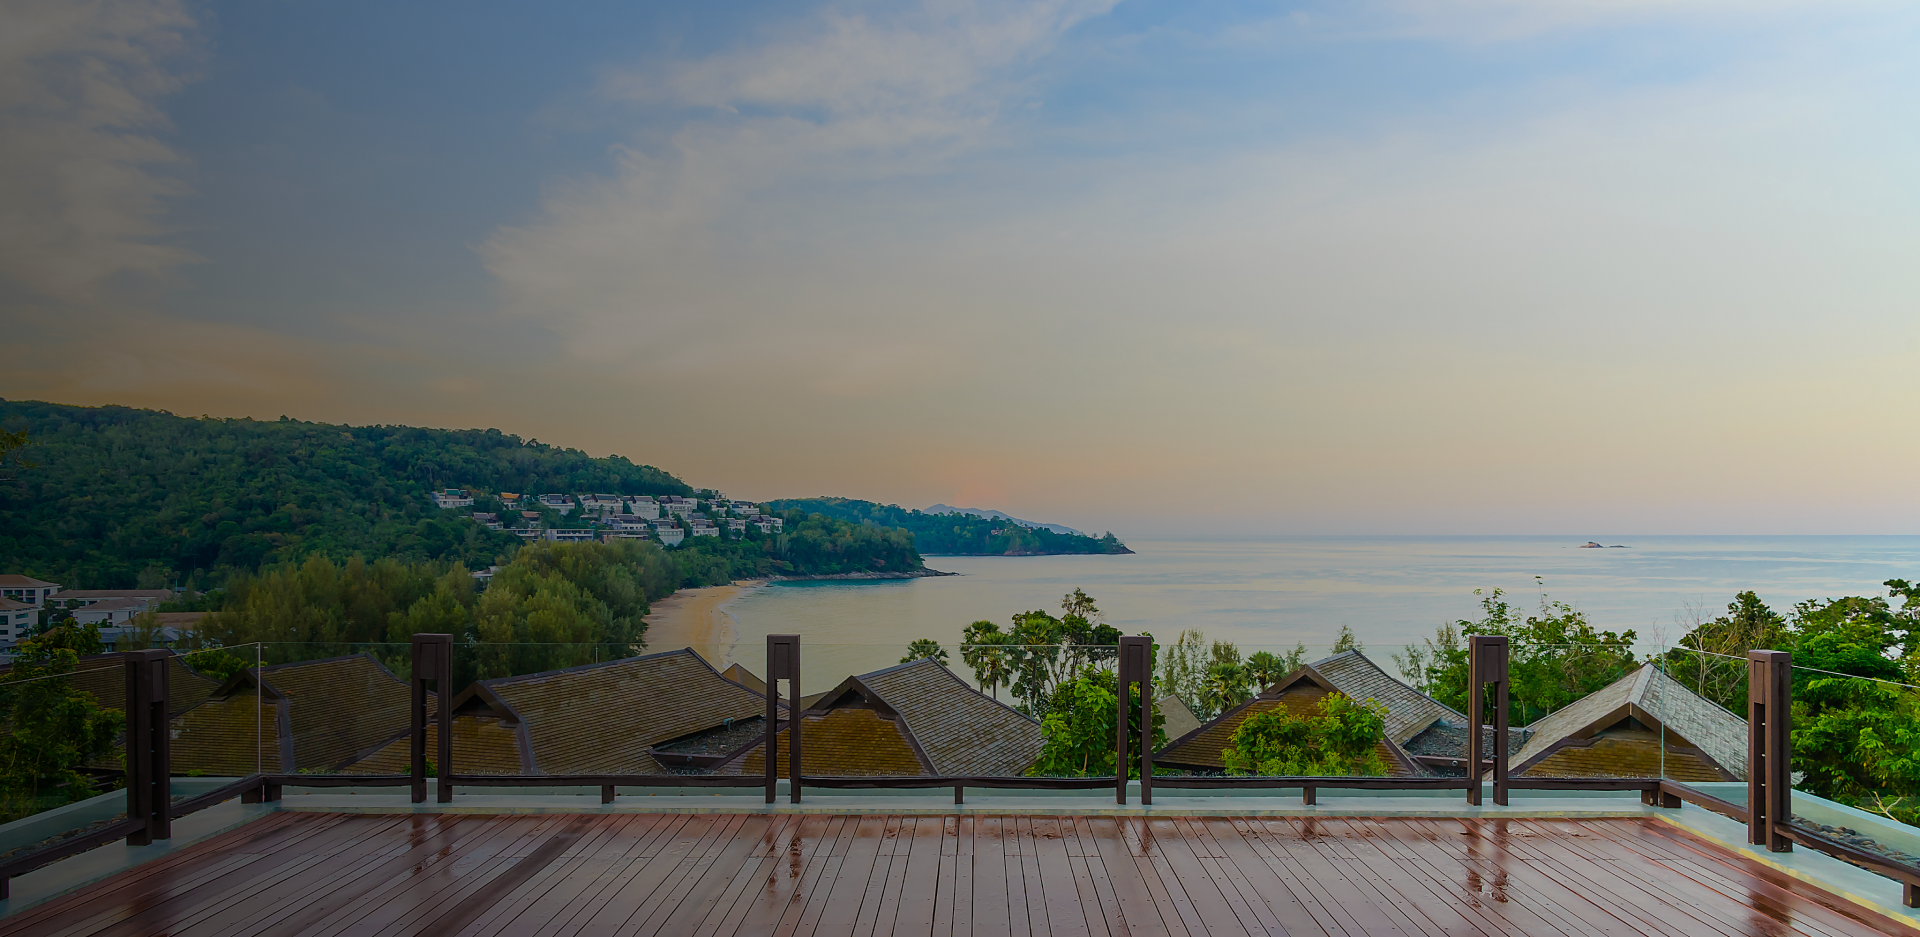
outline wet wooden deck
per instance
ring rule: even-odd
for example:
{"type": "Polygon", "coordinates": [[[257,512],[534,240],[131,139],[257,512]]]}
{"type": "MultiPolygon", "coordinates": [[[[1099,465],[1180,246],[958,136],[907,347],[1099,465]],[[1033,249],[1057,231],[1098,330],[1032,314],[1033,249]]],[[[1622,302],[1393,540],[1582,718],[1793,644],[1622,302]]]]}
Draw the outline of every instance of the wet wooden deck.
{"type": "Polygon", "coordinates": [[[811,935],[1236,935],[1453,937],[1535,935],[1711,937],[1917,933],[1654,820],[1544,820],[1220,818],[1214,819],[776,815],[378,816],[283,812],[2,921],[0,935],[811,935]]]}

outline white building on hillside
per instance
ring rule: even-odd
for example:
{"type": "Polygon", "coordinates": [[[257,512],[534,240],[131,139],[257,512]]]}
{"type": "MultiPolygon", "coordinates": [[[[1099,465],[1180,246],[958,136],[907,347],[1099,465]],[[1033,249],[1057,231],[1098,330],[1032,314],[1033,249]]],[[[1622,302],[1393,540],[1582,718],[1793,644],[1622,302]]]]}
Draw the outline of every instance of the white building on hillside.
{"type": "Polygon", "coordinates": [[[538,500],[541,505],[555,511],[563,516],[569,515],[575,507],[574,500],[567,494],[554,494],[550,493],[539,496],[538,500]]]}
{"type": "Polygon", "coordinates": [[[681,543],[685,536],[685,532],[678,527],[659,525],[654,528],[655,536],[665,545],[671,546],[681,543]]]}
{"type": "Polygon", "coordinates": [[[33,624],[38,613],[35,606],[7,598],[0,598],[0,648],[10,648],[21,639],[33,624]]]}
{"type": "Polygon", "coordinates": [[[599,539],[597,532],[590,529],[555,529],[551,528],[544,531],[544,539],[550,542],[565,542],[569,543],[590,542],[599,539]]]}
{"type": "Polygon", "coordinates": [[[633,516],[645,519],[657,519],[660,515],[660,505],[654,498],[647,496],[636,496],[629,499],[624,503],[628,511],[633,516]]]}
{"type": "Polygon", "coordinates": [[[60,585],[17,574],[0,575],[0,597],[20,602],[35,607],[43,605],[52,595],[60,590],[60,585]]]}
{"type": "Polygon", "coordinates": [[[460,489],[447,489],[434,492],[430,495],[438,507],[445,509],[464,507],[470,507],[474,504],[474,500],[470,493],[460,489]]]}

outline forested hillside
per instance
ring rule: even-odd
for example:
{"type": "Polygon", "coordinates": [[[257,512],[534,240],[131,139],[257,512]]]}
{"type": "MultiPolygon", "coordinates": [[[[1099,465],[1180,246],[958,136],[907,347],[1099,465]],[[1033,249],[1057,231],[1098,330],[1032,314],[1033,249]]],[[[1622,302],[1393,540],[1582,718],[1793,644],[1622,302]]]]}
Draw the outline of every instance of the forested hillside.
{"type": "Polygon", "coordinates": [[[88,589],[224,579],[226,574],[311,555],[457,561],[476,569],[517,548],[520,540],[435,507],[426,495],[434,488],[469,486],[495,491],[692,495],[691,487],[664,471],[619,457],[597,458],[490,430],[447,430],[394,426],[349,426],[288,420],[189,418],[151,410],[0,401],[0,429],[28,432],[28,444],[0,470],[0,568],[88,589]]]}
{"type": "Polygon", "coordinates": [[[1022,526],[1008,521],[958,513],[930,515],[916,510],[852,499],[822,497],[807,499],[786,499],[769,502],[770,510],[798,510],[873,526],[903,528],[913,533],[915,549],[921,554],[974,555],[1121,554],[1132,552],[1110,532],[1099,538],[1058,533],[1050,530],[1022,526]]]}

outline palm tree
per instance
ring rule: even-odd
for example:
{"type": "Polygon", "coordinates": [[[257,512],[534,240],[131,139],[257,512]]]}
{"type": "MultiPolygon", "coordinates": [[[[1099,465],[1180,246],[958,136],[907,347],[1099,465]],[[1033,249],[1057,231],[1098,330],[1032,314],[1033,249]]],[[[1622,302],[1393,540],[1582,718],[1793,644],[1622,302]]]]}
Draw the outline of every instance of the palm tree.
{"type": "Polygon", "coordinates": [[[1009,644],[1011,639],[993,621],[975,621],[963,631],[961,658],[973,671],[977,682],[996,699],[998,687],[1009,681],[1012,671],[1003,646],[1009,644]]]}
{"type": "Polygon", "coordinates": [[[1243,665],[1221,662],[1211,666],[1206,673],[1202,700],[1214,715],[1222,713],[1246,701],[1252,695],[1246,690],[1247,675],[1243,665]]]}
{"type": "Polygon", "coordinates": [[[1270,652],[1260,651],[1250,655],[1245,664],[1245,675],[1252,686],[1258,690],[1263,690],[1287,675],[1288,671],[1283,660],[1270,652]]]}

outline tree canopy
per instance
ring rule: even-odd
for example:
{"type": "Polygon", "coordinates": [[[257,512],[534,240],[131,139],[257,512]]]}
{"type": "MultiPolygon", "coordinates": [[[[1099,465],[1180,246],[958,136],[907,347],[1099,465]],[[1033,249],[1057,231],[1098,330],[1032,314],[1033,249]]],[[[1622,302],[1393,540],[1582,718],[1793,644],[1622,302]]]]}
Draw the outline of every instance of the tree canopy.
{"type": "Polygon", "coordinates": [[[771,510],[800,510],[867,525],[905,529],[912,534],[915,547],[922,555],[1036,555],[1059,554],[1119,554],[1132,552],[1110,532],[1098,538],[1024,526],[1008,520],[956,513],[930,515],[918,510],[860,500],[826,497],[777,500],[768,504],[771,510]]]}
{"type": "Polygon", "coordinates": [[[615,456],[598,458],[492,430],[454,430],[177,416],[163,411],[0,400],[0,431],[27,436],[0,485],[0,567],[75,587],[120,588],[217,581],[228,575],[317,554],[342,562],[352,555],[487,565],[518,545],[519,539],[433,505],[427,493],[449,487],[528,493],[589,491],[655,495],[692,495],[692,487],[662,470],[615,456]]]}

